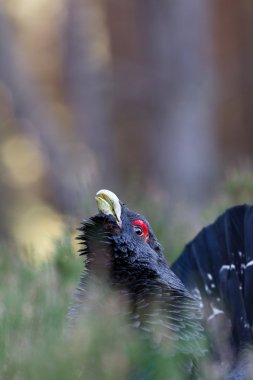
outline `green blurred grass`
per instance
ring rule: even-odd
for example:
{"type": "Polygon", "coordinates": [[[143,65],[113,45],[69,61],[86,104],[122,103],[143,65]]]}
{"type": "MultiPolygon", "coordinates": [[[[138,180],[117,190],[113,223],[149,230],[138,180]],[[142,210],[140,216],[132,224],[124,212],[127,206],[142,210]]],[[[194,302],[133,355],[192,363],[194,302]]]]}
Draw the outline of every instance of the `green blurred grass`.
{"type": "Polygon", "coordinates": [[[39,373],[45,366],[46,361],[49,371],[52,360],[44,360],[50,358],[50,354],[63,331],[65,324],[65,317],[70,297],[79,269],[73,267],[75,260],[70,260],[71,254],[69,246],[59,246],[54,261],[40,267],[36,267],[21,259],[15,253],[14,248],[6,245],[1,247],[0,274],[1,272],[0,309],[1,328],[0,335],[0,377],[4,379],[34,379],[43,377],[43,372],[39,373]],[[69,258],[69,276],[65,276],[66,258],[69,258]]]}
{"type": "Polygon", "coordinates": [[[156,358],[152,357],[151,352],[146,341],[128,327],[123,317],[115,312],[114,300],[108,298],[106,292],[96,293],[94,290],[89,300],[90,306],[86,313],[81,316],[72,332],[68,331],[67,311],[73,300],[73,292],[76,286],[83,266],[80,259],[74,257],[69,244],[65,242],[56,246],[56,253],[51,262],[40,267],[36,267],[14,255],[11,247],[7,245],[1,245],[0,271],[1,275],[0,308],[0,379],[80,379],[106,379],[110,380],[143,378],[162,379],[173,373],[173,379],[181,379],[181,375],[173,360],[168,361],[165,353],[156,358]],[[144,377],[143,369],[148,372],[150,377],[144,377]]]}
{"type": "MultiPolygon", "coordinates": [[[[15,246],[3,242],[0,246],[0,273],[1,277],[0,300],[0,380],[59,379],[85,379],[89,380],[106,379],[147,379],[146,369],[150,379],[183,379],[177,364],[181,358],[170,358],[171,347],[167,347],[161,354],[154,358],[147,342],[127,326],[122,316],[115,315],[113,301],[107,298],[106,292],[96,296],[94,292],[90,308],[80,319],[72,334],[67,333],[67,312],[73,298],[73,293],[78,282],[80,273],[83,267],[82,260],[73,254],[69,240],[57,244],[51,261],[40,266],[33,265],[26,260],[22,260],[15,246]]],[[[253,203],[253,181],[250,172],[237,171],[226,181],[220,194],[209,206],[200,218],[199,223],[203,225],[209,223],[224,209],[237,203],[253,203]]],[[[167,213],[156,205],[151,206],[149,201],[146,214],[144,204],[140,206],[150,220],[159,238],[164,245],[170,261],[179,253],[189,238],[189,230],[181,218],[181,224],[173,220],[173,209],[169,219],[167,213]]],[[[205,367],[206,378],[211,378],[208,363],[205,367]]]]}

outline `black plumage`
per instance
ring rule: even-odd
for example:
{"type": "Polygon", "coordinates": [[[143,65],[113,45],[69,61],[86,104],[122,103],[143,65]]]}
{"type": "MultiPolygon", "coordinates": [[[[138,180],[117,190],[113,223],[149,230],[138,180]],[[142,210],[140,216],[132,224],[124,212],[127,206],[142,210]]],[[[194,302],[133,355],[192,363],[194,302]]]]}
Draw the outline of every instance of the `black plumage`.
{"type": "MultiPolygon", "coordinates": [[[[234,378],[243,378],[244,364],[244,353],[253,343],[252,319],[253,315],[253,241],[252,237],[253,227],[253,207],[249,205],[231,207],[212,224],[204,228],[185,248],[181,255],[171,267],[175,274],[179,277],[190,292],[199,294],[199,298],[205,303],[205,309],[203,315],[203,320],[206,327],[212,324],[216,330],[215,332],[218,336],[222,334],[221,325],[226,331],[227,348],[232,356],[231,365],[240,369],[241,374],[236,374],[234,378]]],[[[222,358],[224,346],[219,347],[219,340],[215,347],[216,353],[222,358]]]]}
{"type": "MultiPolygon", "coordinates": [[[[126,297],[130,304],[131,311],[130,320],[133,326],[148,332],[154,331],[158,318],[164,328],[164,333],[172,340],[190,340],[194,341],[196,351],[202,328],[199,322],[201,315],[198,303],[168,266],[162,253],[161,247],[154,234],[151,227],[143,216],[132,212],[123,205],[122,210],[122,230],[117,225],[113,217],[99,214],[83,222],[79,238],[84,246],[80,254],[86,256],[86,268],[82,276],[77,294],[79,301],[82,296],[90,277],[94,275],[108,279],[114,291],[119,292],[126,297]],[[149,226],[149,237],[147,242],[141,237],[135,234],[131,222],[135,220],[142,220],[149,226]]],[[[190,349],[187,345],[183,347],[192,351],[192,346],[190,349]]]]}
{"type": "MultiPolygon", "coordinates": [[[[86,269],[81,278],[77,294],[77,304],[72,309],[72,316],[80,309],[88,282],[93,276],[103,277],[115,292],[128,299],[130,310],[130,324],[152,335],[159,331],[160,339],[170,339],[182,350],[196,358],[205,353],[201,346],[203,325],[207,330],[214,325],[217,333],[222,326],[226,332],[226,345],[231,351],[228,356],[231,363],[228,376],[244,378],[240,353],[252,343],[252,309],[253,243],[252,238],[253,206],[240,206],[230,209],[222,215],[211,225],[203,229],[192,242],[188,245],[170,269],[163,255],[161,247],[150,225],[144,217],[131,211],[123,204],[102,191],[103,199],[107,201],[106,206],[99,204],[100,213],[81,224],[79,238],[82,245],[81,254],[86,256],[86,269]]],[[[223,346],[218,349],[214,339],[210,341],[214,356],[219,361],[225,360],[223,346]]]]}

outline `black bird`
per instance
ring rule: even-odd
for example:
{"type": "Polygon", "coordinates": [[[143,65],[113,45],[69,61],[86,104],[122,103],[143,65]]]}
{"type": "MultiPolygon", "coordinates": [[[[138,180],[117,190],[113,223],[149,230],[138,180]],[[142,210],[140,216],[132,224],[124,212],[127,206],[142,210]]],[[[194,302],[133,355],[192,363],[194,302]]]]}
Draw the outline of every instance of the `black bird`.
{"type": "Polygon", "coordinates": [[[81,224],[79,240],[82,245],[81,254],[86,256],[86,267],[77,290],[77,304],[72,308],[71,316],[75,316],[84,301],[87,284],[90,278],[97,276],[106,279],[114,291],[127,298],[130,309],[130,321],[132,325],[155,337],[156,342],[167,339],[174,343],[177,348],[192,356],[191,364],[205,352],[202,346],[203,340],[203,326],[211,336],[210,345],[214,358],[221,363],[230,363],[227,379],[245,379],[247,367],[244,362],[243,352],[252,344],[252,330],[253,304],[251,300],[253,272],[253,206],[238,206],[228,210],[211,225],[203,229],[192,242],[188,244],[183,252],[170,269],[163,255],[162,249],[148,221],[142,216],[128,209],[110,190],[100,190],[96,196],[99,213],[81,224]]]}

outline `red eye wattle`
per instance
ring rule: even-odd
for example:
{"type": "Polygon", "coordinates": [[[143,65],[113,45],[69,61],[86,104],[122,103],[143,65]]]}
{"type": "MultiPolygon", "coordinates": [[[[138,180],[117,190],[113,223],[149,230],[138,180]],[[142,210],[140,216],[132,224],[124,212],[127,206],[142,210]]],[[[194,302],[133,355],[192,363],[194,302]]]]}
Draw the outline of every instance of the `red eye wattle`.
{"type": "Polygon", "coordinates": [[[139,219],[137,220],[132,221],[133,228],[135,232],[137,235],[142,237],[146,239],[149,237],[149,232],[147,224],[143,221],[139,219]]]}

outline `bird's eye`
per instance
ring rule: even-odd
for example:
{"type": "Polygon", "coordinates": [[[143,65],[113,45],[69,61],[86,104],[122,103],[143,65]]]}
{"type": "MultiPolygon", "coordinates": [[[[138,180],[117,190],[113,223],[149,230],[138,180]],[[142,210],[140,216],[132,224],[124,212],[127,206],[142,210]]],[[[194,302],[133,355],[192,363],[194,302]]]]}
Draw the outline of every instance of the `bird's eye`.
{"type": "Polygon", "coordinates": [[[142,236],[143,235],[143,231],[141,227],[139,226],[134,226],[134,230],[135,232],[138,236],[142,236]]]}
{"type": "Polygon", "coordinates": [[[137,220],[132,221],[133,228],[135,233],[139,236],[145,238],[143,239],[147,239],[149,236],[149,232],[147,224],[143,221],[139,219],[137,220]]]}

